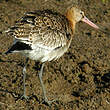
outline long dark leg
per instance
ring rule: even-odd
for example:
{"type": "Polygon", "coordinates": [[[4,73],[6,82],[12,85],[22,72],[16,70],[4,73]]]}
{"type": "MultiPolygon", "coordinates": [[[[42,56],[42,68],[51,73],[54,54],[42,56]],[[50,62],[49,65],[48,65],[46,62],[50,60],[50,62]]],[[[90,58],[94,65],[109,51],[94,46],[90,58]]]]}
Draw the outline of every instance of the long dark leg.
{"type": "Polygon", "coordinates": [[[28,99],[28,95],[27,97],[26,92],[25,82],[26,78],[26,69],[28,62],[29,59],[27,57],[25,64],[25,65],[23,69],[23,90],[24,88],[23,95],[22,94],[21,98],[25,97],[23,98],[28,99]]]}
{"type": "Polygon", "coordinates": [[[44,98],[44,101],[49,105],[53,102],[56,100],[49,101],[46,95],[46,91],[43,83],[42,78],[43,73],[44,63],[43,63],[40,70],[39,75],[39,77],[41,85],[44,98]]]}
{"type": "Polygon", "coordinates": [[[41,85],[44,98],[44,99],[47,103],[48,100],[46,96],[46,91],[43,83],[42,78],[43,73],[44,63],[43,63],[40,70],[39,75],[39,77],[41,85]]]}

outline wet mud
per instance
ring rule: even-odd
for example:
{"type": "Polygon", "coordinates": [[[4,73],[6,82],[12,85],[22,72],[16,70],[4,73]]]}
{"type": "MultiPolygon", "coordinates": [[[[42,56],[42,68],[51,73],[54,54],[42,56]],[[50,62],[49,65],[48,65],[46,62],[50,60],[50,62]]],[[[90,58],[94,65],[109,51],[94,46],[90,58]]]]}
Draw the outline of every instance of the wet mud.
{"type": "Polygon", "coordinates": [[[63,14],[68,6],[77,5],[85,12],[87,17],[96,24],[100,26],[107,26],[109,33],[110,27],[110,1],[103,3],[102,0],[15,0],[0,0],[0,110],[110,110],[110,34],[105,33],[95,30],[86,24],[81,22],[76,25],[76,30],[70,47],[68,51],[59,59],[55,61],[47,62],[45,66],[43,79],[49,100],[57,99],[50,107],[43,103],[42,102],[42,91],[38,77],[38,73],[40,65],[39,63],[35,63],[35,61],[30,60],[28,64],[27,70],[26,85],[26,94],[31,97],[29,100],[25,100],[17,99],[23,92],[23,77],[22,70],[25,62],[25,58],[19,54],[15,54],[5,55],[3,54],[11,45],[14,40],[12,36],[7,36],[3,31],[8,29],[11,25],[12,27],[16,21],[24,15],[27,11],[31,11],[41,9],[50,9],[54,10],[63,14]]]}

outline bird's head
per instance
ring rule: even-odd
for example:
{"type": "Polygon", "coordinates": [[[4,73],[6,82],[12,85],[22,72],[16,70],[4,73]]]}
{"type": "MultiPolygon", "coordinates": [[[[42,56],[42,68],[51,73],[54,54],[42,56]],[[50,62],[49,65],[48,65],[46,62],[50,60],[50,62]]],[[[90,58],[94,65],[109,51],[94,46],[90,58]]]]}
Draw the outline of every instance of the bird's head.
{"type": "Polygon", "coordinates": [[[74,23],[78,23],[76,22],[82,21],[88,24],[94,28],[99,29],[99,27],[93,23],[85,16],[84,12],[80,10],[81,9],[74,7],[70,7],[72,8],[67,9],[66,16],[68,20],[74,23]]]}

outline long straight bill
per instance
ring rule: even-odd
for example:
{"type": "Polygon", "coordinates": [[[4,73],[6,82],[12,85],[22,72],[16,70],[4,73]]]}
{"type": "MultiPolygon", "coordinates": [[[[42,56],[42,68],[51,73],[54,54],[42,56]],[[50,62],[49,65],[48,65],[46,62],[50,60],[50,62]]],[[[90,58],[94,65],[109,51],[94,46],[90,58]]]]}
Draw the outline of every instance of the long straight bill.
{"type": "Polygon", "coordinates": [[[82,21],[88,24],[92,27],[96,29],[99,29],[99,27],[92,22],[86,17],[84,15],[84,18],[82,18],[82,21]]]}

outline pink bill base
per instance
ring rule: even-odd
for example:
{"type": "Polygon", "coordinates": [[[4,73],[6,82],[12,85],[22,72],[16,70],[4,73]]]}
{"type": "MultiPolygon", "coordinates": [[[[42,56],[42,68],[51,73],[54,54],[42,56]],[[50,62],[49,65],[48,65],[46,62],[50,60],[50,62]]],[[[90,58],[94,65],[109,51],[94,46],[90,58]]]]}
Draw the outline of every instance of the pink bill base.
{"type": "Polygon", "coordinates": [[[82,18],[82,21],[88,24],[94,28],[97,29],[99,29],[99,27],[92,22],[86,17],[84,15],[84,18],[82,18]]]}

